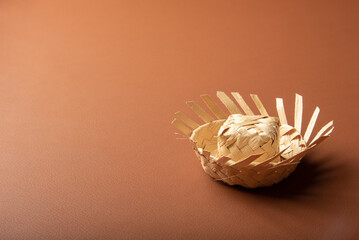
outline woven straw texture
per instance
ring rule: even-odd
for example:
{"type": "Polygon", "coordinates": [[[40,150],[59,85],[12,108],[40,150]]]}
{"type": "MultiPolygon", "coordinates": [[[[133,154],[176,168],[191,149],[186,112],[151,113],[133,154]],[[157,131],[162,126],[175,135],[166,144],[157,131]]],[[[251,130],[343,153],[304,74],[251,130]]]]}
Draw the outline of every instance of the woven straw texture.
{"type": "Polygon", "coordinates": [[[325,125],[309,143],[319,112],[318,106],[315,110],[303,136],[301,134],[303,106],[303,99],[300,95],[296,94],[294,114],[294,126],[288,125],[284,109],[283,99],[276,98],[278,118],[269,116],[264,106],[257,95],[250,94],[261,115],[255,115],[239,93],[233,91],[234,102],[225,92],[217,92],[217,96],[227,109],[230,114],[226,114],[208,95],[202,95],[201,97],[205,104],[217,119],[213,117],[196,103],[191,101],[187,103],[196,114],[205,122],[201,125],[191,119],[181,112],[177,112],[172,124],[189,138],[205,172],[216,180],[222,181],[230,185],[239,185],[249,188],[269,186],[279,182],[289,176],[295,169],[304,155],[317,146],[330,135],[334,128],[333,121],[325,125]]]}
{"type": "Polygon", "coordinates": [[[279,151],[279,122],[278,118],[263,116],[244,116],[240,114],[232,114],[228,118],[221,127],[218,133],[217,145],[219,157],[226,156],[237,162],[242,160],[251,155],[262,154],[261,158],[254,160],[257,162],[261,162],[276,155],[279,151]]]}

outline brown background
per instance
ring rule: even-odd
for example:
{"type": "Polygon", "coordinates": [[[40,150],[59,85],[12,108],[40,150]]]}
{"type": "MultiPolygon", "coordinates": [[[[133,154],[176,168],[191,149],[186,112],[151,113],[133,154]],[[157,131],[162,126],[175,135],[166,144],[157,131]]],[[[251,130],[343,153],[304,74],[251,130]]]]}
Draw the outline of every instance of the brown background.
{"type": "Polygon", "coordinates": [[[0,239],[354,239],[358,233],[359,211],[358,113],[359,1],[44,1],[1,0],[0,5],[0,110],[0,239]],[[178,110],[190,113],[185,100],[200,101],[199,95],[205,93],[215,96],[215,90],[239,91],[249,103],[249,93],[257,93],[270,112],[274,114],[275,97],[283,97],[290,119],[296,91],[304,96],[305,126],[316,105],[320,105],[319,127],[333,119],[336,127],[333,136],[307,157],[292,176],[275,187],[251,191],[214,182],[204,173],[187,140],[177,140],[170,122],[178,110]]]}

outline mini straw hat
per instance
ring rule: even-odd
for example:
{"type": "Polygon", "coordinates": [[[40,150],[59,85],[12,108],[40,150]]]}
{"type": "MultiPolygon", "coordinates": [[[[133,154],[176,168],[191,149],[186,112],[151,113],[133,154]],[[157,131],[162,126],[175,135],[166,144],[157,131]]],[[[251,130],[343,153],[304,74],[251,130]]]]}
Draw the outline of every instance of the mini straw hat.
{"type": "Polygon", "coordinates": [[[250,95],[261,115],[255,115],[238,92],[232,92],[233,100],[223,92],[218,91],[216,95],[231,114],[227,114],[213,101],[209,95],[201,95],[201,99],[217,119],[215,119],[207,112],[193,101],[186,102],[204,123],[201,125],[191,119],[181,112],[176,112],[176,118],[171,122],[174,126],[188,137],[191,142],[205,172],[213,178],[224,182],[230,185],[239,185],[249,188],[253,188],[273,185],[288,177],[295,169],[305,155],[317,146],[330,135],[334,128],[333,121],[327,124],[309,141],[320,110],[317,106],[303,136],[301,132],[303,107],[303,97],[296,93],[294,116],[294,126],[288,125],[282,98],[276,98],[276,105],[278,117],[270,116],[257,95],[253,94],[250,95]]]}

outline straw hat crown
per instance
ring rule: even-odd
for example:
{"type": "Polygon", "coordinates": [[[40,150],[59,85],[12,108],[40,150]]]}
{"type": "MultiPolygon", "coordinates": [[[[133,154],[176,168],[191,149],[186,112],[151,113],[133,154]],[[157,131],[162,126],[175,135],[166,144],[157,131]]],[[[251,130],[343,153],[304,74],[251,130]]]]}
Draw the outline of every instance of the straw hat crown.
{"type": "Polygon", "coordinates": [[[279,119],[274,117],[270,117],[258,115],[254,116],[247,116],[239,114],[233,114],[228,117],[221,127],[218,133],[217,145],[219,157],[226,156],[237,162],[244,159],[249,156],[256,154],[267,153],[263,155],[263,160],[273,156],[279,152],[279,119]]]}

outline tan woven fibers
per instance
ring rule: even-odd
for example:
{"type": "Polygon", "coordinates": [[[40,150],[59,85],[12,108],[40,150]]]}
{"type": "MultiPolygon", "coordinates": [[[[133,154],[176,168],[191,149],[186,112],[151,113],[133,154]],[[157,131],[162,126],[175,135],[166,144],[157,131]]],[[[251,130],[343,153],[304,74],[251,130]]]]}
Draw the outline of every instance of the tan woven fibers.
{"type": "Polygon", "coordinates": [[[261,162],[275,155],[279,152],[279,119],[274,117],[262,116],[248,116],[240,114],[232,114],[228,118],[221,127],[218,133],[217,145],[219,157],[226,156],[237,162],[242,160],[251,155],[262,154],[261,158],[256,159],[257,162],[261,162]]]}
{"type": "Polygon", "coordinates": [[[320,110],[316,108],[306,129],[304,136],[301,135],[303,104],[301,95],[296,94],[294,114],[294,126],[290,126],[287,121],[284,109],[283,99],[276,99],[279,120],[275,117],[269,117],[268,113],[257,95],[252,94],[251,97],[261,115],[255,115],[238,92],[231,93],[238,105],[227,95],[223,92],[216,92],[219,99],[231,114],[227,114],[207,95],[200,96],[205,104],[217,119],[216,120],[200,106],[193,102],[187,103],[205,124],[201,125],[180,112],[175,113],[178,119],[174,119],[172,123],[175,127],[188,137],[193,144],[195,152],[198,157],[205,172],[216,180],[222,181],[230,185],[239,185],[250,188],[269,186],[279,182],[289,176],[295,169],[304,155],[320,144],[323,140],[327,139],[334,128],[333,121],[329,122],[314,137],[310,142],[311,135],[320,110]]]}

